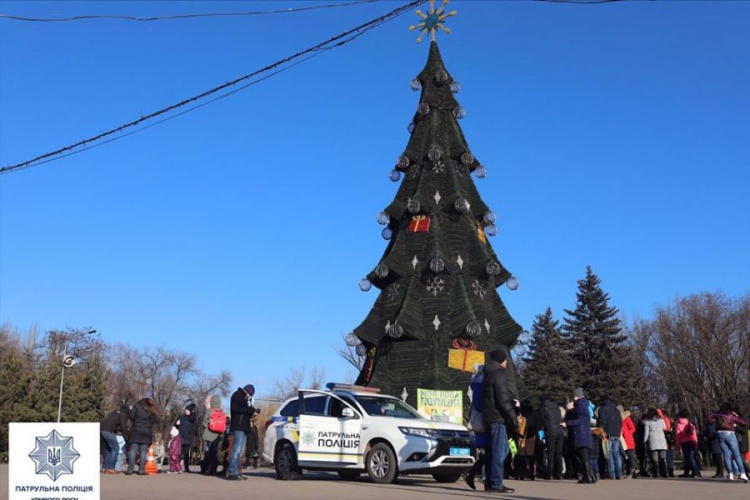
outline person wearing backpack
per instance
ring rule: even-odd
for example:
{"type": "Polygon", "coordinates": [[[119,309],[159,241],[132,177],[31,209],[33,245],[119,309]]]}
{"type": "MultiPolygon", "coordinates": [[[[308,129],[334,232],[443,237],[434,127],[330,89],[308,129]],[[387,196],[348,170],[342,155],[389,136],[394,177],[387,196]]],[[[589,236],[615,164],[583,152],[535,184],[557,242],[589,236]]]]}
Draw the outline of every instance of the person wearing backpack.
{"type": "Polygon", "coordinates": [[[700,478],[701,474],[699,465],[696,459],[697,455],[698,445],[697,432],[694,424],[690,422],[687,411],[682,410],[679,415],[676,425],[676,446],[681,449],[684,459],[684,472],[680,477],[688,478],[686,477],[700,478]]]}
{"type": "Polygon", "coordinates": [[[727,471],[727,479],[731,481],[736,477],[748,483],[748,477],[744,470],[739,445],[735,431],[737,425],[748,425],[732,409],[731,405],[725,403],[719,412],[708,414],[708,421],[712,423],[716,422],[717,435],[722,451],[727,471]]]}
{"type": "Polygon", "coordinates": [[[204,455],[201,464],[201,474],[206,475],[214,475],[218,467],[218,448],[226,426],[227,417],[221,408],[221,400],[219,395],[212,395],[206,398],[205,403],[206,411],[202,421],[202,438],[204,455]]]}

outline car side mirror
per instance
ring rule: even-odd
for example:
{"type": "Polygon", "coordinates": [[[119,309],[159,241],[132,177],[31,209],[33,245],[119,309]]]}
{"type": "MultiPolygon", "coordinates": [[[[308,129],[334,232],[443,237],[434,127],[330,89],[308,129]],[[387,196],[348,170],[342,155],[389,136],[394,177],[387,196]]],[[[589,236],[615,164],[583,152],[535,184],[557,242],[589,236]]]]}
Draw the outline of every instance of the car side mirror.
{"type": "Polygon", "coordinates": [[[347,408],[343,408],[341,414],[343,418],[350,419],[355,418],[355,413],[351,408],[345,407],[347,408]]]}

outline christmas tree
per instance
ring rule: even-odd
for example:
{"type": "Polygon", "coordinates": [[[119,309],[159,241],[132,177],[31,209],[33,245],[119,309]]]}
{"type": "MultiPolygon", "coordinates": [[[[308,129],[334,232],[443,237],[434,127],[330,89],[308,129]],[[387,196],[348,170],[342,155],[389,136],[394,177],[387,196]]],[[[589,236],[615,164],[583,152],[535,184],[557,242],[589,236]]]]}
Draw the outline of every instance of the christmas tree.
{"type": "Polygon", "coordinates": [[[601,289],[601,281],[589,265],[584,279],[578,281],[577,301],[575,310],[564,310],[568,317],[564,318],[563,332],[569,354],[573,362],[573,368],[569,375],[571,386],[582,386],[588,398],[600,403],[603,397],[609,397],[618,402],[627,405],[640,400],[641,394],[642,372],[637,365],[632,348],[627,342],[627,337],[623,332],[617,309],[609,305],[610,296],[601,289]]]}
{"type": "Polygon", "coordinates": [[[559,404],[565,403],[571,396],[574,388],[570,379],[573,368],[572,361],[567,350],[558,321],[553,318],[551,309],[547,308],[544,314],[537,315],[533,324],[527,352],[523,359],[524,363],[522,378],[525,386],[531,394],[538,395],[546,394],[553,401],[559,404]]]}
{"type": "MultiPolygon", "coordinates": [[[[519,283],[499,261],[486,237],[496,235],[495,215],[481,199],[470,174],[482,179],[487,172],[471,151],[458,123],[465,113],[454,97],[461,87],[445,69],[437,44],[433,39],[425,68],[412,82],[412,89],[421,91],[421,98],[409,130],[411,137],[391,174],[391,180],[401,183],[394,200],[377,218],[384,225],[383,236],[389,243],[380,261],[359,285],[365,291],[374,285],[381,292],[367,318],[346,340],[366,360],[356,383],[379,387],[386,393],[401,395],[406,391],[408,403],[416,403],[416,389],[466,390],[476,363],[483,364],[486,352],[499,348],[511,351],[522,329],[511,317],[495,289],[505,283],[513,290],[519,283]]],[[[509,377],[513,391],[517,393],[513,363],[509,359],[509,377]]]]}

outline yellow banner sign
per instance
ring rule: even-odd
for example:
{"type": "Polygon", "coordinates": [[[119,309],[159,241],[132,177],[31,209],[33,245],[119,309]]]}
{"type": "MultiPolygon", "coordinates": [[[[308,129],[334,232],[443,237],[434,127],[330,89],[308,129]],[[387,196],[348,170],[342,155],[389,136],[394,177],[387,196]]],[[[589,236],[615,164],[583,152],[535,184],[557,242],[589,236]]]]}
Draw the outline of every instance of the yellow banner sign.
{"type": "Polygon", "coordinates": [[[421,389],[417,389],[417,411],[424,417],[433,421],[450,422],[460,424],[463,422],[462,415],[463,410],[462,391],[448,391],[421,389]]]}

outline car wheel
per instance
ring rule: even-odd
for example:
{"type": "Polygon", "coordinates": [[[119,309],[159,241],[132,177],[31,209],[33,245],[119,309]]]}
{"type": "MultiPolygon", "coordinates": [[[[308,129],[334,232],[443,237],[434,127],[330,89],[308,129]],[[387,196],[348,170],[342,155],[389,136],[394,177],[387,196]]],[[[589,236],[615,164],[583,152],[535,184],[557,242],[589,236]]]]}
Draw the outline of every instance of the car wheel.
{"type": "Polygon", "coordinates": [[[399,473],[395,455],[389,446],[384,443],[377,443],[372,447],[367,455],[366,462],[366,466],[367,472],[373,482],[380,483],[393,483],[397,478],[399,473]]]}
{"type": "Polygon", "coordinates": [[[299,469],[297,462],[297,456],[293,446],[287,442],[279,445],[274,459],[274,463],[277,479],[286,480],[296,480],[301,479],[301,469],[299,469]]]}
{"type": "Polygon", "coordinates": [[[433,478],[439,483],[452,483],[458,481],[461,477],[461,473],[436,473],[432,474],[433,478]]]}
{"type": "Polygon", "coordinates": [[[356,480],[360,477],[361,473],[360,472],[346,471],[339,471],[338,474],[343,480],[350,481],[356,480]]]}

